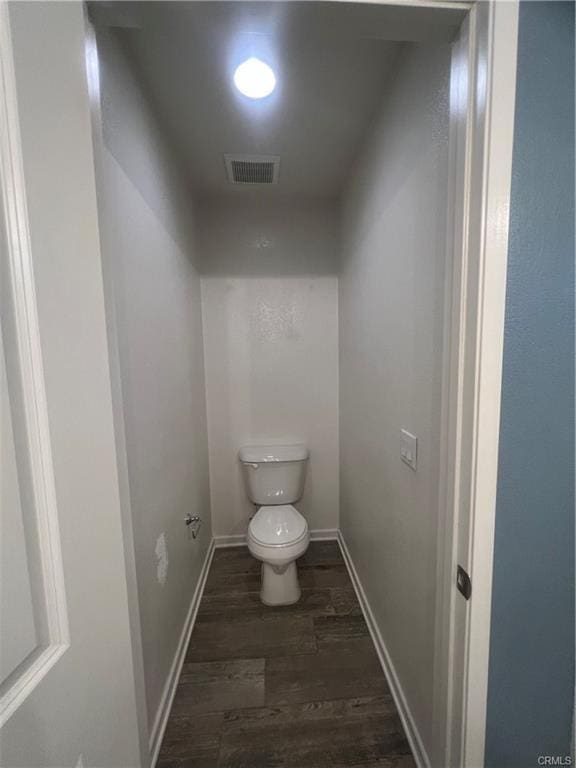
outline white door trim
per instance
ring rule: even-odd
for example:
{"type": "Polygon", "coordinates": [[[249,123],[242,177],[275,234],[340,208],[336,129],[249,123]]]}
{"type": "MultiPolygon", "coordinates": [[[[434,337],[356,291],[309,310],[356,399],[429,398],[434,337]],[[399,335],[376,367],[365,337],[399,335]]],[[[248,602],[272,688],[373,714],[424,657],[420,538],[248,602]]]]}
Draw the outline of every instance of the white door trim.
{"type": "Polygon", "coordinates": [[[485,732],[487,707],[493,561],[499,440],[509,223],[515,108],[518,20],[518,2],[501,1],[477,5],[476,56],[477,114],[480,122],[477,143],[482,142],[484,151],[475,163],[471,181],[471,215],[480,217],[478,229],[471,228],[468,255],[478,263],[478,278],[475,284],[477,313],[475,336],[467,340],[467,349],[475,355],[470,363],[470,373],[474,373],[467,393],[473,407],[468,415],[473,441],[469,453],[464,457],[470,466],[468,487],[470,512],[468,550],[469,569],[473,582],[473,596],[470,607],[465,667],[464,701],[463,766],[484,766],[485,732]],[[485,96],[480,92],[485,81],[485,96]]]}
{"type": "Polygon", "coordinates": [[[26,476],[20,479],[29,489],[26,513],[28,538],[38,554],[38,563],[31,556],[31,581],[36,598],[33,602],[38,641],[36,649],[0,686],[0,727],[6,722],[69,647],[70,640],[49,426],[33,268],[12,45],[7,4],[4,0],[0,4],[0,193],[2,208],[0,227],[4,247],[0,267],[2,283],[2,328],[10,341],[4,346],[10,349],[17,385],[17,409],[21,416],[21,438],[26,459],[26,476]]]}
{"type": "Polygon", "coordinates": [[[487,705],[492,582],[506,282],[516,76],[518,5],[517,0],[493,0],[474,4],[462,27],[460,39],[454,44],[451,104],[451,166],[448,253],[453,265],[448,276],[445,328],[446,352],[442,428],[442,475],[440,491],[440,524],[438,547],[438,610],[436,630],[435,687],[436,726],[439,738],[434,757],[437,766],[483,767],[487,705]],[[472,578],[472,596],[468,604],[455,588],[456,564],[460,563],[472,578]]]}

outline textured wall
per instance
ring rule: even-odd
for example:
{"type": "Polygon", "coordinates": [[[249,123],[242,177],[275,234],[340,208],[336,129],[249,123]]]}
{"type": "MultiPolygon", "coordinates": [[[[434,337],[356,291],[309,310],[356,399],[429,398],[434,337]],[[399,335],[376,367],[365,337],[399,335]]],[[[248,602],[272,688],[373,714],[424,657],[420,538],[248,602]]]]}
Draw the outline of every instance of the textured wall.
{"type": "Polygon", "coordinates": [[[119,388],[117,407],[124,431],[118,438],[120,455],[123,447],[131,512],[149,727],[152,727],[211,535],[200,281],[195,265],[194,209],[146,96],[115,34],[101,32],[98,39],[101,70],[103,140],[98,171],[101,234],[106,270],[108,321],[111,333],[112,378],[119,388]],[[205,520],[199,539],[193,540],[185,533],[185,514],[198,514],[205,520]]]}
{"type": "Polygon", "coordinates": [[[561,2],[527,2],[521,3],[505,336],[500,448],[495,547],[486,756],[487,768],[536,766],[538,755],[565,755],[569,753],[574,689],[574,4],[561,2]]]}
{"type": "Polygon", "coordinates": [[[432,739],[432,689],[439,441],[448,132],[449,46],[407,46],[402,51],[381,115],[364,150],[356,176],[345,197],[339,302],[340,342],[341,527],[380,630],[424,743],[430,751],[432,739]],[[400,436],[402,427],[418,436],[418,469],[416,473],[400,460],[400,436]]]}
{"type": "Polygon", "coordinates": [[[312,529],[337,528],[338,521],[338,335],[336,252],[337,221],[334,206],[309,202],[277,204],[261,199],[238,199],[205,206],[199,212],[207,392],[211,491],[215,535],[244,535],[253,508],[246,495],[237,452],[242,444],[285,441],[308,443],[311,453],[303,498],[298,504],[312,529]]]}

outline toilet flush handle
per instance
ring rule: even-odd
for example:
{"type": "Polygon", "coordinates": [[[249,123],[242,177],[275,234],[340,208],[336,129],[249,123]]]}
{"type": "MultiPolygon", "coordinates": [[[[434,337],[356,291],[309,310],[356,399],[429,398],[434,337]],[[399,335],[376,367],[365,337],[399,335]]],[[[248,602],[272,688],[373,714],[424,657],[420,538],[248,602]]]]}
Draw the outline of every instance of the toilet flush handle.
{"type": "Polygon", "coordinates": [[[257,470],[259,466],[259,464],[257,463],[248,463],[248,466],[252,469],[257,470]]]}

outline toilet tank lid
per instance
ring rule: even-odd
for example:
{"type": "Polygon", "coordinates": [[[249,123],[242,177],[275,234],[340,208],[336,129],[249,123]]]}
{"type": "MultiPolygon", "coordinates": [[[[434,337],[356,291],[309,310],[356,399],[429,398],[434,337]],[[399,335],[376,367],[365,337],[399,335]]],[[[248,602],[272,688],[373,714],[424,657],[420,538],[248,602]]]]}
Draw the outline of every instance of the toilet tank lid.
{"type": "Polygon", "coordinates": [[[307,446],[300,444],[294,445],[272,445],[244,446],[240,448],[239,455],[241,461],[245,463],[288,462],[289,461],[302,461],[308,459],[308,451],[307,446]]]}

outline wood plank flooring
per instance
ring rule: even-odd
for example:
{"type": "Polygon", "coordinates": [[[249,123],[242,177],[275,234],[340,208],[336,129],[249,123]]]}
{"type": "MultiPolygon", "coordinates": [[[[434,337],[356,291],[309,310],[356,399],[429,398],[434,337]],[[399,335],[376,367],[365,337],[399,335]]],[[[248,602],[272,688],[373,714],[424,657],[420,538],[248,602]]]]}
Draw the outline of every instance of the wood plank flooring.
{"type": "Polygon", "coordinates": [[[410,749],[344,563],[337,542],[313,542],[298,564],[302,596],[297,605],[274,608],[266,607],[259,600],[260,566],[244,547],[216,550],[185,660],[156,768],[416,768],[410,749]]]}

